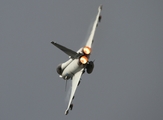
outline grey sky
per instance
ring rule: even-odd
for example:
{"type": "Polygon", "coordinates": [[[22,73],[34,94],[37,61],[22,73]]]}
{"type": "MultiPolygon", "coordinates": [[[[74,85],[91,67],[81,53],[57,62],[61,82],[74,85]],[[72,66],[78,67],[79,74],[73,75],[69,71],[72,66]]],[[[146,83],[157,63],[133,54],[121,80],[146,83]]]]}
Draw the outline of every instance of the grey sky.
{"type": "Polygon", "coordinates": [[[75,0],[27,0],[1,0],[0,3],[0,120],[64,120],[62,119],[71,120],[77,119],[80,120],[97,120],[101,119],[110,120],[161,120],[163,117],[163,67],[163,13],[163,1],[159,0],[88,0],[77,1],[75,0]],[[56,68],[58,64],[67,60],[68,58],[65,54],[50,44],[52,40],[64,45],[76,51],[83,43],[88,33],[87,32],[90,25],[97,13],[97,7],[103,3],[102,20],[97,29],[91,60],[95,60],[95,69],[91,75],[84,74],[80,85],[76,93],[73,111],[67,116],[63,115],[66,108],[65,100],[66,94],[64,90],[65,82],[59,78],[56,72],[56,68]]]}

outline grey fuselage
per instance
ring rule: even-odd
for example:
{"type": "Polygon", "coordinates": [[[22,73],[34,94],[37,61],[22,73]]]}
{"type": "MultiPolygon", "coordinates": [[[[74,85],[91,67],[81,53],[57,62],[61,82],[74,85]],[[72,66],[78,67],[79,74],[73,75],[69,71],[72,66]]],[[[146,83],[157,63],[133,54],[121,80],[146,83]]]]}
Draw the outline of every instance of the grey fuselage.
{"type": "Polygon", "coordinates": [[[57,71],[60,76],[61,77],[66,80],[73,77],[75,73],[76,73],[81,70],[81,69],[86,67],[86,65],[81,64],[79,60],[79,58],[75,58],[77,59],[70,59],[64,63],[60,64],[57,68],[57,71]]]}

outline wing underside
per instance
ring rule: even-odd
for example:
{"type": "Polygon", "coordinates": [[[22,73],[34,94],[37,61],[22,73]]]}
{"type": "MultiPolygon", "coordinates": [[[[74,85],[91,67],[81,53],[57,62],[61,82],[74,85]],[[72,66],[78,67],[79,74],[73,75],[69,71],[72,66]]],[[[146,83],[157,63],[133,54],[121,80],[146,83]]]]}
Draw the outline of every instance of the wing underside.
{"type": "Polygon", "coordinates": [[[102,17],[101,16],[100,14],[102,9],[102,5],[100,5],[98,9],[98,12],[95,20],[93,25],[92,30],[89,37],[87,42],[86,45],[87,46],[91,48],[93,41],[95,33],[97,27],[99,22],[100,22],[102,17]]]}
{"type": "Polygon", "coordinates": [[[71,91],[68,104],[67,108],[65,112],[65,115],[67,115],[71,105],[72,105],[72,101],[74,97],[75,92],[77,88],[79,82],[84,69],[83,67],[82,69],[73,76],[71,82],[71,91]]]}

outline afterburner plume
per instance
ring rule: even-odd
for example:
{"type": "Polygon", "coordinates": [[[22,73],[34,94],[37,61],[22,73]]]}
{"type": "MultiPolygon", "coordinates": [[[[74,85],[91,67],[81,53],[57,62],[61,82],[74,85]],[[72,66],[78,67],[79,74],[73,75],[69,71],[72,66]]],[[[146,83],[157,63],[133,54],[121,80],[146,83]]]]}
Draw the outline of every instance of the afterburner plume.
{"type": "Polygon", "coordinates": [[[86,64],[88,62],[88,58],[86,56],[82,56],[80,59],[80,61],[82,64],[86,64]]]}
{"type": "Polygon", "coordinates": [[[84,54],[88,55],[89,54],[91,53],[91,48],[87,47],[86,45],[83,49],[84,54]]]}

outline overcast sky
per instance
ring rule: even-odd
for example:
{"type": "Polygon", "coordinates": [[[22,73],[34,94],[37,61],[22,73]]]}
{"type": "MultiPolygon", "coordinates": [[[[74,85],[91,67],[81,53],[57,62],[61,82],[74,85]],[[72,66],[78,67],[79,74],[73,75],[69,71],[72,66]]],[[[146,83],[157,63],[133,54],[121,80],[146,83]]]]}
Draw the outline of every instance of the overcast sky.
{"type": "Polygon", "coordinates": [[[161,120],[163,117],[163,12],[163,0],[79,0],[15,0],[1,0],[0,3],[0,120],[89,120],[161,120]],[[69,57],[51,44],[50,41],[56,41],[61,44],[74,50],[78,50],[83,44],[87,37],[91,25],[96,15],[99,4],[103,4],[102,19],[97,29],[95,36],[91,60],[95,60],[95,67],[92,75],[84,74],[80,85],[77,90],[74,101],[74,109],[66,116],[63,114],[67,106],[65,101],[66,93],[64,89],[65,85],[65,81],[60,78],[56,72],[56,68],[60,62],[65,62],[69,57]]]}

